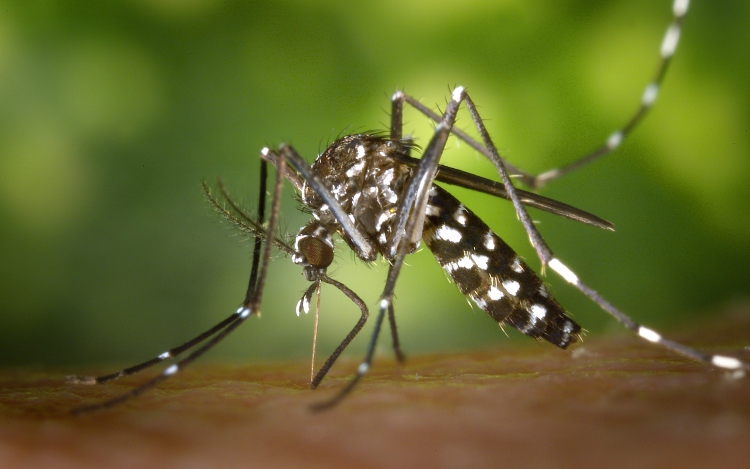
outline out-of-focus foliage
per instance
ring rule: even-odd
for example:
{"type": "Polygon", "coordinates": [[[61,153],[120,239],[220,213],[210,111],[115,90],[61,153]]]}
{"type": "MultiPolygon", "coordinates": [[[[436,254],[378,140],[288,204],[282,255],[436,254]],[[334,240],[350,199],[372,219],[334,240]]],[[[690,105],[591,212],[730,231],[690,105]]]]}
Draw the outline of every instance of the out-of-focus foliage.
{"type": "MultiPolygon", "coordinates": [[[[258,149],[288,141],[310,160],[338,134],[386,127],[391,93],[401,88],[430,105],[442,106],[453,84],[465,85],[477,103],[502,154],[525,169],[539,171],[560,165],[597,146],[632,114],[657,63],[657,51],[670,17],[670,1],[556,1],[382,2],[304,1],[132,0],[123,2],[3,0],[0,10],[0,364],[64,364],[145,359],[194,335],[234,311],[244,294],[250,259],[250,244],[213,214],[200,193],[199,182],[220,175],[245,204],[254,204],[258,149]]],[[[590,284],[638,320],[665,329],[708,313],[714,305],[750,295],[747,267],[750,262],[750,87],[750,4],[743,1],[694,2],[686,20],[681,43],[654,111],[616,153],[542,191],[616,222],[618,232],[610,233],[534,212],[552,248],[590,284]]],[[[469,307],[426,251],[411,257],[397,290],[397,315],[406,353],[510,342],[483,312],[469,307]]],[[[250,321],[213,355],[235,358],[308,355],[313,317],[296,318],[293,309],[306,284],[298,268],[280,254],[272,265],[262,317],[250,321]]],[[[455,191],[532,264],[538,265],[509,204],[462,191],[455,191]]],[[[374,306],[387,268],[383,263],[365,268],[342,245],[332,272],[374,306]]],[[[323,291],[320,354],[335,346],[357,319],[356,309],[334,290],[323,291]]],[[[587,329],[598,332],[620,327],[556,278],[550,277],[554,294],[587,329]]],[[[490,175],[489,166],[457,141],[451,141],[445,162],[490,175]]],[[[282,211],[286,230],[293,233],[305,222],[288,187],[282,211]]],[[[415,112],[407,113],[405,128],[425,144],[433,126],[415,112]]],[[[463,114],[458,125],[471,129],[469,117],[463,114]]],[[[353,344],[352,351],[363,349],[363,337],[353,344]]],[[[512,342],[531,343],[513,333],[512,342]]]]}

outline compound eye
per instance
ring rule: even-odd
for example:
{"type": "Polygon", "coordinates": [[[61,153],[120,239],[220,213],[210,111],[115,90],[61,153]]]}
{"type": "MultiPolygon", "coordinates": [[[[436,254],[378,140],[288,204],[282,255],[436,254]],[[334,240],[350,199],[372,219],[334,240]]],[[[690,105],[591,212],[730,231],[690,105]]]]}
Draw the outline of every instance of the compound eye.
{"type": "Polygon", "coordinates": [[[298,250],[304,255],[311,266],[318,268],[327,268],[332,263],[334,256],[333,248],[329,245],[319,239],[311,237],[307,237],[298,241],[298,250]]]}

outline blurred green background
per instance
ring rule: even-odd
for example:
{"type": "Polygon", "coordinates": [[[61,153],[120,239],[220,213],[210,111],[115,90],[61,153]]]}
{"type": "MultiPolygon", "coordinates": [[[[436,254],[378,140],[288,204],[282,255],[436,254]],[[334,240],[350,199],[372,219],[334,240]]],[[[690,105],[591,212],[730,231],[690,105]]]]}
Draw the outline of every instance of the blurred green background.
{"type": "MultiPolygon", "coordinates": [[[[390,94],[401,88],[431,106],[444,105],[453,85],[465,85],[475,99],[502,154],[525,169],[539,172],[568,162],[598,145],[629,118],[655,68],[661,39],[671,18],[670,1],[519,0],[503,1],[382,1],[360,6],[348,1],[135,0],[116,2],[47,0],[33,2],[4,0],[0,2],[0,365],[80,366],[97,363],[130,363],[150,357],[193,336],[233,312],[244,295],[250,263],[250,243],[214,214],[202,197],[199,184],[220,175],[246,205],[256,201],[258,149],[288,141],[310,160],[339,134],[387,127],[390,94]]],[[[617,233],[606,232],[533,211],[553,250],[587,282],[636,319],[663,331],[706,318],[716,307],[750,296],[750,182],[750,3],[740,0],[720,2],[693,1],[681,43],[654,110],[616,153],[541,191],[617,223],[617,233]]],[[[510,339],[480,310],[471,309],[426,250],[411,257],[397,288],[397,317],[406,354],[487,346],[535,346],[534,342],[509,331],[510,339]]],[[[273,261],[261,319],[253,318],[210,355],[216,360],[243,360],[309,356],[313,317],[295,317],[294,307],[306,285],[299,268],[280,255],[273,261]]],[[[530,262],[538,265],[509,203],[459,190],[454,191],[530,262]]],[[[365,268],[342,244],[331,272],[374,307],[387,269],[383,263],[365,268]]],[[[323,291],[319,357],[329,352],[356,322],[357,310],[332,288],[323,291]]],[[[595,335],[622,328],[555,276],[549,276],[553,292],[581,324],[595,335]]],[[[493,172],[483,160],[452,139],[445,156],[448,164],[489,175],[493,172]]],[[[287,186],[283,208],[284,230],[294,233],[308,218],[297,211],[291,188],[287,186]]],[[[432,125],[414,111],[406,113],[406,130],[426,144],[432,125]]],[[[352,355],[363,351],[370,327],[349,349],[352,355]]],[[[458,126],[471,130],[469,118],[463,113],[458,126]]]]}

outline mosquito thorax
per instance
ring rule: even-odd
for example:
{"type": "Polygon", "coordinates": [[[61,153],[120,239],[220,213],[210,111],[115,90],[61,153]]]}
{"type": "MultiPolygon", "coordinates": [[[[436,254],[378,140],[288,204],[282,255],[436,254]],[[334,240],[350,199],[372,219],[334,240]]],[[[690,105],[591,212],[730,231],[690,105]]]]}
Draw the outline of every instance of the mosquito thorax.
{"type": "Polygon", "coordinates": [[[393,222],[398,208],[399,198],[411,177],[412,172],[410,167],[395,160],[394,154],[408,155],[411,147],[407,141],[393,141],[381,136],[369,134],[356,134],[341,138],[329,146],[313,163],[312,168],[346,212],[350,220],[365,236],[375,248],[376,252],[374,256],[363,255],[343,232],[339,223],[317,193],[307,183],[302,186],[302,201],[310,210],[315,220],[331,232],[337,232],[362,260],[369,262],[374,261],[378,253],[386,257],[386,248],[391,236],[393,222]]]}

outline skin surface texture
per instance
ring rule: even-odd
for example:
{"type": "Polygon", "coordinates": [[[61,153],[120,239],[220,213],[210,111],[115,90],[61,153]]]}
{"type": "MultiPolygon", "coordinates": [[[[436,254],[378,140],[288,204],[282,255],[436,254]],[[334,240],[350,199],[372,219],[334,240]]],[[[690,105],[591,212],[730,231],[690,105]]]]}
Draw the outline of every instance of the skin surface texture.
{"type": "MultiPolygon", "coordinates": [[[[69,415],[70,408],[111,398],[145,379],[138,375],[101,386],[65,385],[63,371],[4,370],[0,375],[0,467],[207,467],[389,467],[393,468],[510,467],[639,467],[722,468],[744,467],[750,456],[750,381],[678,357],[628,334],[591,338],[565,352],[542,343],[449,354],[410,357],[402,367],[384,352],[377,357],[372,371],[357,390],[333,410],[312,414],[307,406],[329,396],[349,379],[358,362],[344,356],[317,391],[308,390],[306,361],[238,365],[198,364],[140,397],[115,408],[80,416],[69,415]]],[[[747,358],[750,341],[750,308],[747,303],[729,307],[720,320],[671,334],[676,338],[711,351],[747,358]]]]}

